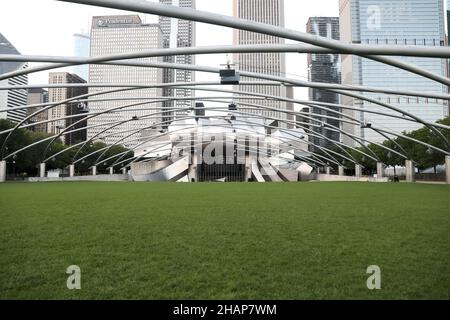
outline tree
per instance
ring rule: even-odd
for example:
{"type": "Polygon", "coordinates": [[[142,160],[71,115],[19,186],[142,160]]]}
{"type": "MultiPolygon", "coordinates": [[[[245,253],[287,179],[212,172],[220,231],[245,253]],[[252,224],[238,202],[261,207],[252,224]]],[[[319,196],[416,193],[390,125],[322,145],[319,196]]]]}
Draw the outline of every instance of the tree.
{"type": "MultiPolygon", "coordinates": [[[[53,136],[52,134],[34,132],[24,129],[19,128],[9,137],[5,150],[5,156],[35,143],[35,145],[23,151],[12,157],[8,158],[8,172],[16,174],[22,173],[28,175],[36,175],[38,171],[38,164],[44,160],[44,152],[50,140],[40,143],[38,142],[53,136]]],[[[66,167],[71,164],[75,155],[81,147],[74,147],[52,158],[46,164],[47,169],[61,169],[66,167]]],[[[83,157],[95,151],[106,147],[106,143],[101,142],[88,143],[81,151],[77,158],[83,157]]],[[[46,154],[48,158],[68,147],[60,139],[56,139],[52,144],[46,154]]],[[[100,152],[87,158],[84,162],[79,164],[79,171],[87,172],[101,153],[100,152]]],[[[105,159],[128,150],[122,146],[113,146],[104,156],[105,159]]],[[[4,119],[0,119],[0,132],[14,128],[15,124],[8,120],[4,119]]],[[[3,144],[8,133],[0,134],[0,145],[3,144]]],[[[112,164],[114,159],[99,167],[105,169],[112,164]]]]}

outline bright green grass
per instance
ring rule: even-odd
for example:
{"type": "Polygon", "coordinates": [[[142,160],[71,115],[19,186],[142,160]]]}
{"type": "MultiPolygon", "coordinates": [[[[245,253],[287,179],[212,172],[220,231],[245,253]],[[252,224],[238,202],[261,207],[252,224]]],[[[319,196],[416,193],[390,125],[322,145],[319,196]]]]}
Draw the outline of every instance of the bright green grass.
{"type": "Polygon", "coordinates": [[[62,298],[147,299],[384,299],[428,298],[449,299],[450,281],[450,187],[443,185],[344,183],[213,184],[81,183],[8,183],[0,185],[0,298],[58,299],[62,298]],[[369,291],[366,286],[366,267],[375,264],[382,268],[382,291],[369,291]],[[81,266],[82,290],[67,290],[65,269],[72,264],[81,266]]]}

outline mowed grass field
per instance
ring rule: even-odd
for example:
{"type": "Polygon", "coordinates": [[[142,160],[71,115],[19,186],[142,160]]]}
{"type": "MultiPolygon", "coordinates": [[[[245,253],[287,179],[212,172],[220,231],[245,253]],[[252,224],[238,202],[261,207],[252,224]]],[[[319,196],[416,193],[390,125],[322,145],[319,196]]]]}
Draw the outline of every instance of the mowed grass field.
{"type": "Polygon", "coordinates": [[[345,183],[191,184],[157,183],[8,183],[0,185],[0,299],[295,299],[450,299],[450,187],[445,185],[345,183]],[[377,265],[381,268],[382,290],[369,291],[366,286],[368,265],[377,265]],[[70,264],[81,267],[81,290],[68,290],[66,269],[70,264]]]}

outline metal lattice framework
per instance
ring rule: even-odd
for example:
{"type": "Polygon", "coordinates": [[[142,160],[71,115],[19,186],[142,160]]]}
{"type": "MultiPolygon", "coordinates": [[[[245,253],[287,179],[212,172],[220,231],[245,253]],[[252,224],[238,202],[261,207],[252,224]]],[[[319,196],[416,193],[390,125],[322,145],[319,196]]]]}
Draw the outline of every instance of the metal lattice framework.
{"type": "MultiPolygon", "coordinates": [[[[350,152],[355,151],[376,162],[382,161],[367,145],[371,143],[406,160],[414,160],[392,137],[399,137],[448,156],[450,155],[450,144],[442,130],[450,130],[449,126],[428,122],[390,103],[385,103],[369,97],[366,93],[391,94],[401,96],[450,100],[450,94],[441,93],[418,92],[361,86],[311,82],[295,79],[252,72],[240,71],[240,75],[256,81],[241,81],[241,85],[284,86],[314,88],[332,92],[342,96],[369,102],[380,107],[386,111],[374,111],[347,105],[295,99],[279,96],[232,90],[218,82],[157,83],[152,85],[136,83],[68,84],[0,86],[0,90],[13,90],[39,88],[99,88],[104,90],[98,92],[85,94],[61,101],[0,109],[0,113],[35,108],[39,109],[16,124],[14,128],[0,132],[5,138],[0,149],[2,162],[38,144],[46,144],[44,153],[38,163],[43,163],[74,148],[78,148],[72,160],[73,165],[97,154],[94,166],[106,161],[115,160],[111,167],[125,168],[138,161],[146,161],[145,155],[159,149],[158,145],[141,156],[131,155],[136,148],[170,134],[166,132],[154,134],[144,141],[137,137],[142,132],[156,126],[170,125],[167,120],[137,129],[119,131],[124,137],[112,144],[83,156],[81,152],[90,142],[109,137],[112,129],[135,120],[132,118],[79,127],[86,120],[118,112],[134,112],[139,106],[181,100],[190,100],[228,104],[236,101],[246,109],[233,112],[244,118],[236,122],[249,125],[250,133],[252,125],[261,124],[260,119],[268,120],[303,129],[306,136],[298,137],[298,131],[263,124],[265,129],[276,129],[301,143],[315,148],[303,155],[295,154],[295,161],[301,161],[316,167],[324,167],[330,164],[341,165],[344,160],[361,166],[350,152]],[[443,142],[444,149],[413,138],[394,130],[378,127],[375,123],[368,127],[358,119],[348,115],[342,110],[351,110],[363,113],[371,113],[424,125],[443,142]],[[27,123],[30,119],[41,113],[70,102],[82,103],[122,101],[136,100],[136,103],[129,103],[100,112],[91,112],[32,123],[27,123]],[[73,123],[57,134],[40,140],[17,150],[7,150],[6,146],[16,130],[73,118],[73,123]],[[217,92],[218,96],[171,97],[139,98],[126,95],[128,93],[149,88],[189,89],[195,92],[217,92]],[[90,129],[100,125],[103,130],[87,140],[68,146],[59,152],[50,154],[51,146],[60,137],[82,130],[90,129]],[[347,132],[323,119],[336,121],[340,124],[349,124],[372,130],[394,143],[396,150],[347,132]],[[247,101],[263,101],[268,99],[303,106],[316,108],[327,112],[327,115],[315,116],[311,113],[273,108],[247,101]],[[333,140],[317,132],[316,128],[338,133],[356,142],[362,148],[355,148],[333,140]],[[127,139],[135,143],[129,151],[106,158],[107,152],[127,139]],[[262,116],[250,111],[262,110],[285,114],[286,118],[262,116]],[[313,143],[310,138],[325,140],[334,148],[323,147],[313,143]],[[104,98],[104,94],[121,93],[121,98],[104,98]],[[286,119],[300,115],[306,122],[286,119]]],[[[161,49],[87,58],[48,56],[0,55],[0,61],[29,62],[44,62],[41,66],[0,74],[0,81],[22,75],[76,65],[111,65],[184,70],[219,74],[220,68],[162,62],[142,62],[141,58],[226,53],[265,53],[269,52],[288,53],[333,53],[355,55],[398,68],[450,87],[450,79],[394,58],[396,56],[405,56],[450,59],[450,47],[440,47],[374,46],[358,44],[349,44],[271,25],[190,9],[133,0],[57,0],[66,2],[110,8],[171,17],[260,33],[300,42],[299,44],[279,45],[243,45],[161,49]]],[[[156,112],[149,108],[147,113],[139,119],[161,119],[163,112],[193,111],[193,108],[174,108],[156,112]]],[[[222,107],[208,107],[204,109],[224,114],[207,117],[227,120],[227,109],[222,107]]],[[[298,146],[290,146],[288,141],[279,138],[280,145],[297,150],[298,146]]],[[[182,120],[199,119],[198,115],[185,115],[182,120]]],[[[246,148],[240,144],[237,148],[246,148]]]]}

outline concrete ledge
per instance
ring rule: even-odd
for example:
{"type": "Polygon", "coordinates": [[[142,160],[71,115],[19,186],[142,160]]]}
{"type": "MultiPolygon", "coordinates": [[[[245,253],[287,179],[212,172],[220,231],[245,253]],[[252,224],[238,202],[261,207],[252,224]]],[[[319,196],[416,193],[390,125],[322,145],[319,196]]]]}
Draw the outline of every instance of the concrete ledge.
{"type": "Polygon", "coordinates": [[[332,175],[320,174],[316,177],[318,181],[325,181],[334,182],[332,181],[341,182],[388,182],[389,180],[387,177],[385,178],[363,177],[347,176],[332,175]]]}
{"type": "MultiPolygon", "coordinates": [[[[59,182],[82,181],[112,181],[110,182],[119,181],[131,181],[130,176],[121,174],[115,174],[113,175],[107,175],[85,176],[66,177],[54,178],[50,178],[46,177],[42,178],[38,177],[31,177],[26,180],[32,182],[59,182]]],[[[387,182],[390,180],[388,178],[384,178],[362,177],[360,178],[352,176],[345,176],[333,175],[319,174],[316,179],[311,181],[336,182],[387,182]]]]}
{"type": "Polygon", "coordinates": [[[30,182],[53,182],[76,181],[128,181],[129,179],[129,175],[116,174],[114,175],[107,175],[85,176],[64,177],[56,178],[50,178],[46,177],[42,178],[38,177],[32,177],[28,178],[29,183],[30,182]]]}

